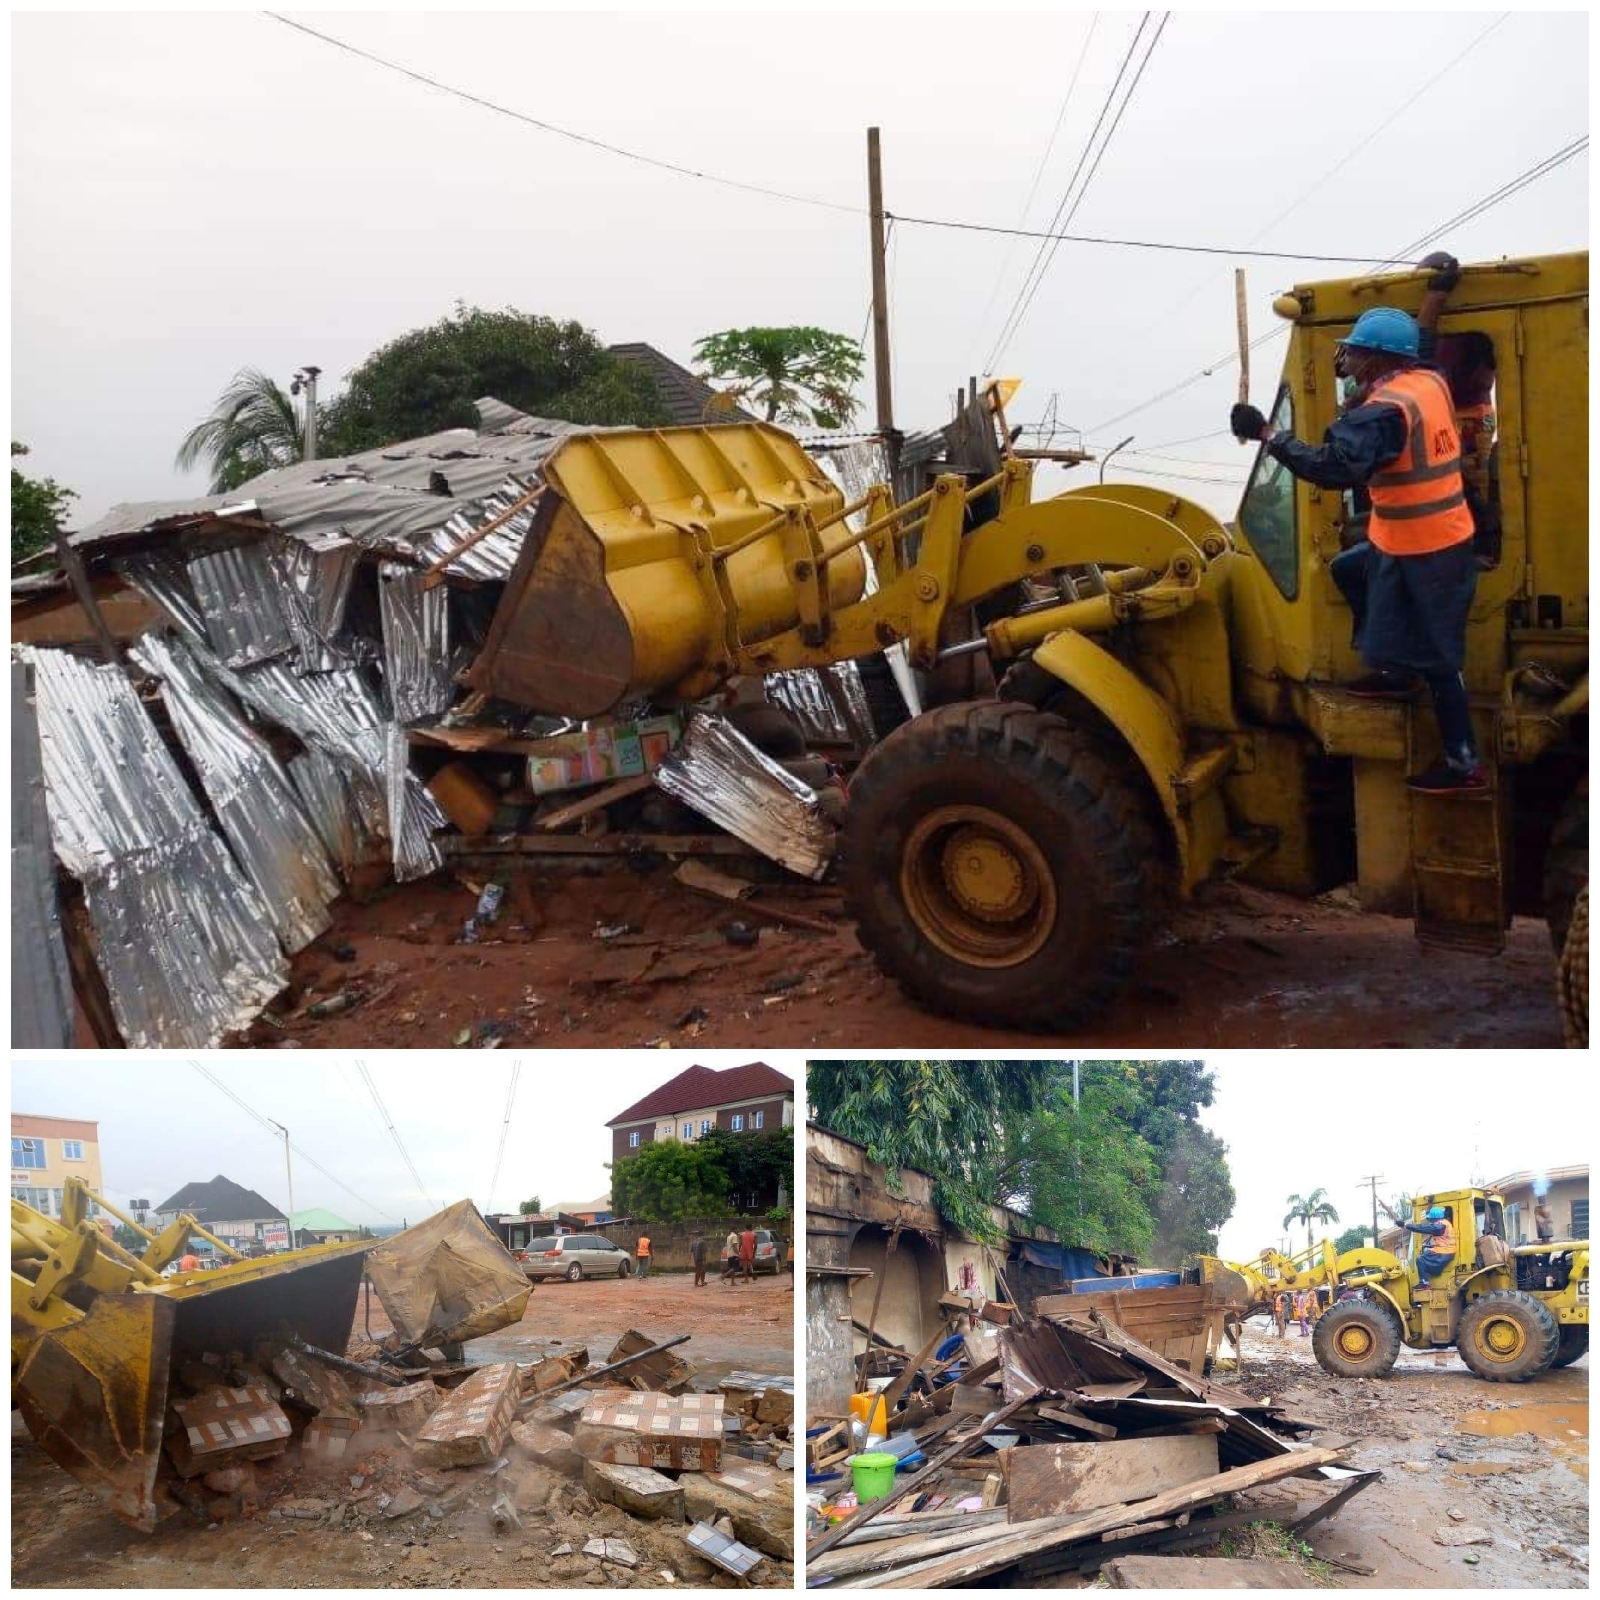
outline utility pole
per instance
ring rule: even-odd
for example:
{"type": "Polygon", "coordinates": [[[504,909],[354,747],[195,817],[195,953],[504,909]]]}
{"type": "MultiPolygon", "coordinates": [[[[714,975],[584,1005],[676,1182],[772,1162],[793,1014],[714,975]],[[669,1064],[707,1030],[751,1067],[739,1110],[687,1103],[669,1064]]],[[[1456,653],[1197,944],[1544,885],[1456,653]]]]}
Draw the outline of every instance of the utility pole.
{"type": "Polygon", "coordinates": [[[1073,1097],[1075,1109],[1080,1107],[1080,1063],[1076,1060],[1072,1063],[1073,1085],[1073,1097]]]}
{"type": "Polygon", "coordinates": [[[1373,1247],[1377,1248],[1379,1234],[1378,1225],[1378,1202],[1376,1192],[1376,1183],[1383,1180],[1383,1175],[1371,1175],[1360,1180],[1368,1183],[1371,1192],[1372,1202],[1373,1236],[1373,1247]]]}
{"type": "Polygon", "coordinates": [[[303,431],[303,460],[309,461],[317,460],[317,382],[321,369],[314,365],[308,365],[296,371],[291,386],[291,394],[297,396],[304,390],[306,395],[303,431]]]}
{"type": "Polygon", "coordinates": [[[294,1213],[294,1203],[289,1129],[273,1120],[273,1126],[278,1127],[283,1136],[284,1141],[289,1203],[288,1207],[289,1219],[289,1247],[292,1252],[296,1247],[296,1237],[293,1219],[294,1213]]]}
{"type": "Polygon", "coordinates": [[[890,343],[887,296],[885,222],[879,128],[869,127],[867,134],[872,296],[876,410],[877,428],[883,437],[889,476],[892,483],[899,468],[899,443],[893,420],[890,343]]]}

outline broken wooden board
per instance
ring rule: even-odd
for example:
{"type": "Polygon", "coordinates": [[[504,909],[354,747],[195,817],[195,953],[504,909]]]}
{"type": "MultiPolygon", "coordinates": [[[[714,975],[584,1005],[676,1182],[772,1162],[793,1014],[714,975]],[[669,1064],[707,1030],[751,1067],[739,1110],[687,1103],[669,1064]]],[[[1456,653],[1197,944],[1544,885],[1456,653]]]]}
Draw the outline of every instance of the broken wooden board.
{"type": "Polygon", "coordinates": [[[1219,1467],[1215,1436],[1183,1436],[1021,1446],[1003,1453],[1009,1470],[1009,1512],[1012,1523],[1131,1502],[1217,1474],[1219,1467]]]}
{"type": "Polygon", "coordinates": [[[1157,1590],[1220,1589],[1310,1589],[1317,1586],[1292,1563],[1228,1558],[1132,1555],[1115,1558],[1101,1569],[1111,1588],[1157,1590]]]}
{"type": "Polygon", "coordinates": [[[541,831],[554,832],[565,827],[614,802],[631,796],[654,786],[653,774],[643,774],[617,780],[536,819],[536,825],[541,831]]]}

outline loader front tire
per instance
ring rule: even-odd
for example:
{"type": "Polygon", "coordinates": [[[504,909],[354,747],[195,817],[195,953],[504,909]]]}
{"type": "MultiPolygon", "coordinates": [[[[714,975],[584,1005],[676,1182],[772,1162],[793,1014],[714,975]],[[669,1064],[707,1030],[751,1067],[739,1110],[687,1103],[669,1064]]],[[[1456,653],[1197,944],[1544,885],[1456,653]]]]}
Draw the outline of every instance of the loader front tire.
{"type": "Polygon", "coordinates": [[[1322,1369],[1332,1375],[1353,1378],[1380,1378],[1388,1375],[1395,1363],[1402,1343],[1402,1327],[1393,1309],[1378,1300],[1356,1299],[1336,1303],[1324,1312],[1313,1327],[1313,1353],[1322,1369]]]}
{"type": "Polygon", "coordinates": [[[1577,896],[1588,880],[1588,781],[1585,776],[1565,800],[1552,831],[1544,862],[1542,892],[1546,921],[1557,958],[1563,954],[1577,896]]]}
{"type": "Polygon", "coordinates": [[[1563,1368],[1571,1365],[1588,1353],[1589,1345],[1589,1330],[1587,1325],[1568,1324],[1560,1326],[1558,1352],[1551,1366],[1557,1368],[1563,1368]]]}
{"type": "Polygon", "coordinates": [[[1480,1296],[1462,1312],[1457,1329],[1456,1347],[1464,1363],[1477,1377],[1494,1382],[1523,1382],[1535,1377],[1553,1365],[1559,1351],[1560,1326],[1552,1312],[1539,1299],[1518,1290],[1496,1290],[1480,1296]]]}
{"type": "Polygon", "coordinates": [[[1072,1028],[1108,1009],[1131,978],[1156,927],[1159,876],[1150,865],[1162,858],[1142,796],[1082,729],[1024,704],[988,701],[945,706],[910,721],[879,744],[863,763],[850,790],[844,839],[846,897],[862,943],[909,996],[927,1008],[996,1027],[1054,1030],[1072,1028]]]}

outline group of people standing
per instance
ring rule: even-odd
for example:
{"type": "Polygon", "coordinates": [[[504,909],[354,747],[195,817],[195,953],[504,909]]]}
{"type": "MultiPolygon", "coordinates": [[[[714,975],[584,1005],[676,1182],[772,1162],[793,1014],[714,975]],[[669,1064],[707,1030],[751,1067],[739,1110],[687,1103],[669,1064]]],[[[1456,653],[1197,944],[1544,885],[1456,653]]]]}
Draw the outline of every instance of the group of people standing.
{"type": "Polygon", "coordinates": [[[1297,1322],[1300,1336],[1308,1336],[1312,1326],[1331,1302],[1331,1290],[1326,1287],[1300,1291],[1281,1291],[1276,1294],[1273,1304],[1274,1321],[1278,1337],[1285,1337],[1290,1320],[1297,1322]]]}

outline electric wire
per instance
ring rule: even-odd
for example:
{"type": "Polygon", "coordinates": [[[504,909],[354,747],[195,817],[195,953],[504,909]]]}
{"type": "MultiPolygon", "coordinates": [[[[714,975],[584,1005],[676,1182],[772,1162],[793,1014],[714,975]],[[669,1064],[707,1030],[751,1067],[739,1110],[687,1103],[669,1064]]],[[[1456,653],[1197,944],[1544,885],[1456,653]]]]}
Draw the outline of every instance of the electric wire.
{"type": "Polygon", "coordinates": [[[512,1065],[499,1143],[488,1193],[486,1199],[486,1205],[492,1209],[497,1182],[500,1175],[512,1114],[512,1110],[521,1069],[520,1064],[512,1065]]]}
{"type": "Polygon", "coordinates": [[[370,1072],[363,1062],[357,1061],[355,1065],[369,1092],[416,1186],[416,1190],[428,1203],[432,1210],[438,1210],[437,1205],[428,1191],[399,1134],[393,1118],[383,1101],[370,1072]]]}
{"type": "MultiPolygon", "coordinates": [[[[1069,203],[1142,37],[1152,12],[1142,13],[1139,24],[1117,71],[1048,226],[1050,231],[1070,225],[1069,203]]],[[[1047,244],[1041,242],[985,363],[986,372],[994,370],[1031,298],[1037,283],[1049,264],[1044,259],[1047,244]]]]}
{"type": "MultiPolygon", "coordinates": [[[[211,1083],[265,1128],[275,1141],[282,1137],[278,1125],[248,1104],[220,1078],[197,1062],[191,1061],[191,1065],[204,1078],[211,1083]]],[[[356,1191],[306,1153],[300,1145],[290,1139],[289,1148],[306,1163],[377,1215],[391,1221],[396,1219],[356,1191]]]]}

